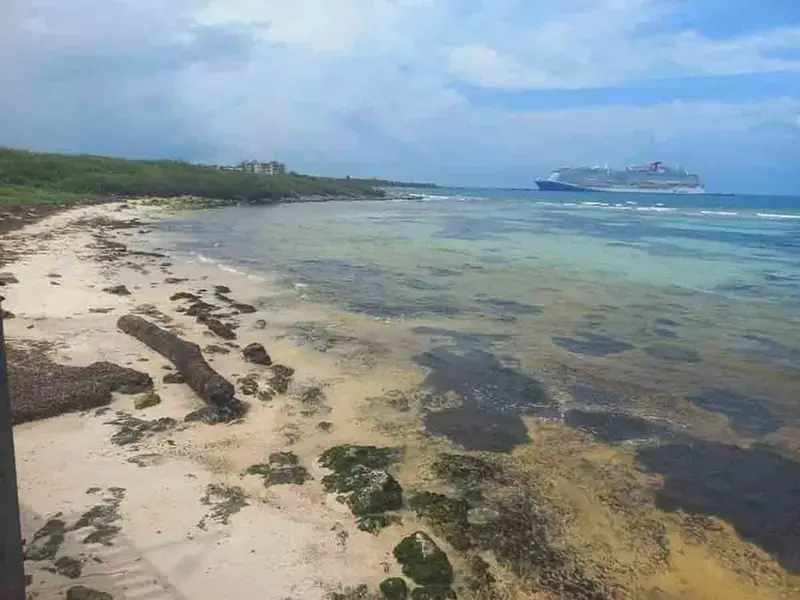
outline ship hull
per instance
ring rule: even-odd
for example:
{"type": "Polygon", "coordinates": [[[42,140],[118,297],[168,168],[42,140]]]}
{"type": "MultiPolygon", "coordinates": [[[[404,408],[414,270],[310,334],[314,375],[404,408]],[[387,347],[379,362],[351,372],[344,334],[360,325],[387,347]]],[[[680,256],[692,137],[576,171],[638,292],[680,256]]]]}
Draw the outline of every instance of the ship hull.
{"type": "Polygon", "coordinates": [[[631,186],[621,187],[586,187],[559,181],[551,180],[538,180],[535,182],[541,191],[589,192],[637,193],[660,194],[701,194],[705,193],[705,189],[698,187],[672,188],[639,188],[631,186]]]}

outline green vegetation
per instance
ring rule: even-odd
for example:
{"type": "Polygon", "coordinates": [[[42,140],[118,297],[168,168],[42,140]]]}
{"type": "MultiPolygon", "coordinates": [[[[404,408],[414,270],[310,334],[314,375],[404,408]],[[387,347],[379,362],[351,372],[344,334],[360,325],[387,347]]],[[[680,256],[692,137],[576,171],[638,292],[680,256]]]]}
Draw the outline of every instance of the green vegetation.
{"type": "Polygon", "coordinates": [[[314,177],[292,173],[272,176],[252,173],[220,170],[216,167],[169,160],[134,160],[88,155],[47,154],[4,148],[0,148],[0,203],[73,203],[89,197],[108,196],[134,197],[141,196],[167,197],[196,196],[210,199],[265,203],[295,198],[320,196],[357,197],[380,197],[385,193],[378,189],[375,182],[314,177]]]}

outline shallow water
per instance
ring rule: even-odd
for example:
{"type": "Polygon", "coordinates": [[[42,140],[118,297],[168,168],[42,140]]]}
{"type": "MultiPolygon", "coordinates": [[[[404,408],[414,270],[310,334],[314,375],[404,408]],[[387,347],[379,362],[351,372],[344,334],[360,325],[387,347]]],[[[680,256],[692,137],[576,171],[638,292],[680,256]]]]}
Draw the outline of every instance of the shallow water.
{"type": "Polygon", "coordinates": [[[660,499],[666,507],[722,516],[792,570],[800,570],[800,526],[787,524],[787,507],[800,505],[800,486],[796,436],[800,430],[800,199],[737,197],[570,196],[516,191],[442,190],[438,196],[381,202],[337,202],[219,209],[185,216],[161,224],[172,250],[254,274],[276,276],[283,285],[298,292],[286,301],[321,303],[364,317],[364,329],[374,320],[390,322],[419,339],[419,344],[394,349],[429,373],[422,385],[434,399],[423,408],[425,429],[467,449],[507,452],[530,441],[523,417],[559,420],[604,442],[641,444],[640,467],[669,477],[660,499]],[[765,496],[754,499],[758,471],[767,468],[765,496]],[[455,393],[460,402],[443,406],[436,396],[455,393]],[[738,504],[734,497],[743,490],[751,496],[738,504]],[[745,506],[758,505],[759,517],[745,506]]]}

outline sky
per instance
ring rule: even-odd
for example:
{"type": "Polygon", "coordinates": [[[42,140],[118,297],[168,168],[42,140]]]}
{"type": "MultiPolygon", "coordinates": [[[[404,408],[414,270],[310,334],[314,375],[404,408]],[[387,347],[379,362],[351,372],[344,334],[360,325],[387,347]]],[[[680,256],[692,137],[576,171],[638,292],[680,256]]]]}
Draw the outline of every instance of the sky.
{"type": "Polygon", "coordinates": [[[463,185],[534,187],[534,180],[563,165],[624,165],[659,160],[699,173],[710,191],[800,194],[800,0],[335,0],[0,0],[0,145],[45,150],[181,159],[222,164],[253,158],[285,161],[290,169],[314,174],[372,176],[463,185]]]}

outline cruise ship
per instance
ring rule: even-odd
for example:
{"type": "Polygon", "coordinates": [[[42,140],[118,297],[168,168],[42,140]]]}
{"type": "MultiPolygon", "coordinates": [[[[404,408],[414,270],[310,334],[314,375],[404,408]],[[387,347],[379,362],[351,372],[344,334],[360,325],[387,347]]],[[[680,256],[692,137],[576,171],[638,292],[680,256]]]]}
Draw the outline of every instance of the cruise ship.
{"type": "Polygon", "coordinates": [[[617,170],[606,167],[566,167],[555,170],[547,179],[536,181],[537,186],[544,191],[586,191],[682,194],[696,194],[705,193],[704,185],[696,174],[690,174],[686,170],[669,167],[658,161],[642,166],[629,166],[622,170],[617,170]]]}

